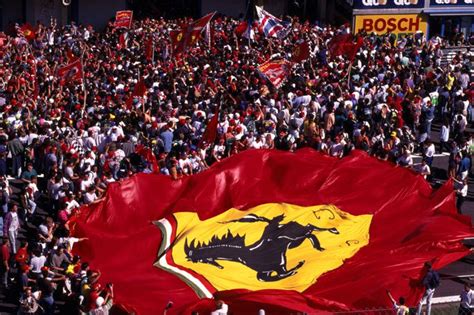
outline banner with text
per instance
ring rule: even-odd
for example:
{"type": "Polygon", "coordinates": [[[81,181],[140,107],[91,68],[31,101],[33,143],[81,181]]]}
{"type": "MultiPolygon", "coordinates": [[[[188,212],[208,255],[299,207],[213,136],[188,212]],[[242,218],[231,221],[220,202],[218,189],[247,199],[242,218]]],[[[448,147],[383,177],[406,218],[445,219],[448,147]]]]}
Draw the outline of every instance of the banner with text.
{"type": "MultiPolygon", "coordinates": [[[[354,0],[354,9],[375,9],[382,8],[380,9],[393,8],[398,8],[396,9],[405,8],[422,8],[424,5],[424,0],[354,0]]],[[[439,1],[450,1],[448,0],[436,0],[439,1]]],[[[466,0],[464,1],[470,1],[466,0]]]]}
{"type": "Polygon", "coordinates": [[[448,7],[469,6],[474,7],[474,0],[431,0],[430,2],[430,6],[444,7],[448,7]]]}
{"type": "Polygon", "coordinates": [[[375,33],[381,35],[389,32],[397,35],[404,34],[413,34],[420,31],[426,34],[428,26],[426,16],[419,14],[414,14],[398,15],[359,15],[355,16],[355,20],[354,31],[357,33],[363,30],[368,33],[375,33]]]}

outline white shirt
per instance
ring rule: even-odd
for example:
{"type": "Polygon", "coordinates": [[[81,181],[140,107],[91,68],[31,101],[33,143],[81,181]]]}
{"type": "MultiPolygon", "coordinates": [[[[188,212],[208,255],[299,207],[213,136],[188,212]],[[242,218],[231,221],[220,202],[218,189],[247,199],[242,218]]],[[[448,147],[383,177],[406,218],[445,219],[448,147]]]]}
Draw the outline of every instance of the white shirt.
{"type": "Polygon", "coordinates": [[[440,141],[444,142],[448,142],[449,138],[450,129],[449,126],[447,128],[444,124],[441,128],[440,137],[440,141]]]}
{"type": "Polygon", "coordinates": [[[32,260],[31,258],[30,267],[32,272],[35,273],[41,273],[41,269],[44,265],[46,261],[46,257],[42,255],[39,257],[33,256],[32,260]]]}
{"type": "Polygon", "coordinates": [[[431,174],[430,169],[431,168],[427,165],[419,164],[415,166],[415,171],[423,175],[425,179],[427,175],[431,174]]]}
{"type": "Polygon", "coordinates": [[[228,313],[228,305],[226,304],[222,304],[222,307],[219,309],[212,312],[211,315],[227,315],[228,313]]]}
{"type": "Polygon", "coordinates": [[[399,163],[404,165],[405,166],[409,166],[413,165],[413,159],[411,155],[405,156],[407,155],[402,155],[398,160],[399,163]]]}
{"type": "Polygon", "coordinates": [[[18,214],[15,212],[11,212],[11,215],[12,219],[11,223],[9,227],[9,231],[15,231],[19,229],[19,223],[18,214]]]}
{"type": "Polygon", "coordinates": [[[259,140],[261,141],[256,142],[258,141],[254,141],[251,145],[250,147],[256,149],[260,149],[262,148],[264,144],[263,141],[259,140]]]}
{"type": "Polygon", "coordinates": [[[425,154],[428,157],[433,157],[435,153],[435,148],[434,144],[429,145],[426,149],[425,154]]]}
{"type": "Polygon", "coordinates": [[[460,306],[467,308],[469,308],[474,307],[474,290],[470,289],[468,293],[464,290],[462,291],[461,296],[461,301],[460,306]]]}

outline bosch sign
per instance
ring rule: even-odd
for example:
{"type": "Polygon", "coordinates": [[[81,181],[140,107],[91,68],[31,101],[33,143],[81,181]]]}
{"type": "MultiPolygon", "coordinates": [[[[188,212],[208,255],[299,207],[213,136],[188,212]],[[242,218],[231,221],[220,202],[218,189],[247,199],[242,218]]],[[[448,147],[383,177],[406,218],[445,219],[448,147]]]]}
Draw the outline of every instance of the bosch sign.
{"type": "Polygon", "coordinates": [[[355,26],[354,30],[357,32],[363,30],[368,33],[384,34],[388,32],[396,34],[412,34],[418,31],[426,33],[427,27],[426,19],[422,15],[412,14],[405,15],[359,15],[355,17],[355,26]]]}

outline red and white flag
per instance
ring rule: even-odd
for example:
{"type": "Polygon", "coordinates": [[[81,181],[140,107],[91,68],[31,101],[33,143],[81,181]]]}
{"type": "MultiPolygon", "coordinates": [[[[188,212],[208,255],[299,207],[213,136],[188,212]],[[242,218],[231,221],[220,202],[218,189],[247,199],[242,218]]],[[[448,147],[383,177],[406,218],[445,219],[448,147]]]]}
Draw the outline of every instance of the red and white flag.
{"type": "Polygon", "coordinates": [[[283,58],[279,60],[271,60],[267,61],[258,67],[258,69],[277,89],[283,84],[290,72],[291,67],[291,63],[283,58]]]}
{"type": "Polygon", "coordinates": [[[197,20],[190,25],[191,27],[190,38],[189,36],[187,46],[190,47],[194,45],[199,39],[201,34],[203,31],[209,24],[216,12],[212,12],[197,20]]]}
{"type": "Polygon", "coordinates": [[[170,31],[170,37],[172,45],[173,50],[173,54],[177,54],[186,51],[190,47],[194,46],[200,38],[201,34],[208,24],[209,24],[216,12],[212,12],[201,18],[184,26],[179,30],[170,31]]]}
{"type": "Polygon", "coordinates": [[[129,11],[127,10],[125,11],[117,11],[116,13],[114,26],[117,27],[119,27],[130,28],[132,23],[133,15],[133,11],[129,11]]]}
{"type": "Polygon", "coordinates": [[[82,80],[83,78],[83,67],[81,59],[77,59],[62,67],[58,69],[57,74],[58,78],[61,85],[65,85],[67,83],[82,80]]]}
{"type": "Polygon", "coordinates": [[[128,32],[123,32],[125,33],[120,34],[119,39],[119,45],[118,49],[126,49],[128,46],[128,41],[129,37],[128,32]]]}

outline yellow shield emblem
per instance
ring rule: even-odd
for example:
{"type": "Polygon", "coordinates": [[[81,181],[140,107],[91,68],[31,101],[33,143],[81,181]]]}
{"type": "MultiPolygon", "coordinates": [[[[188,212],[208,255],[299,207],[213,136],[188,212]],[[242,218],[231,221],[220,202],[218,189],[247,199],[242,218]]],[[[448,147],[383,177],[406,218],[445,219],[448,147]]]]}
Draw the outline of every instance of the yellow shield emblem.
{"type": "Polygon", "coordinates": [[[177,40],[178,42],[182,40],[183,35],[184,34],[180,32],[177,36],[177,40]]]}
{"type": "Polygon", "coordinates": [[[202,297],[212,297],[213,292],[234,289],[258,290],[267,289],[295,290],[301,293],[315,283],[322,274],[340,267],[348,259],[369,243],[369,232],[372,215],[353,216],[332,205],[324,205],[305,207],[287,204],[268,203],[246,210],[231,209],[212,218],[201,221],[196,212],[179,212],[154,223],[161,229],[163,238],[156,266],[176,275],[188,284],[202,297]]]}

